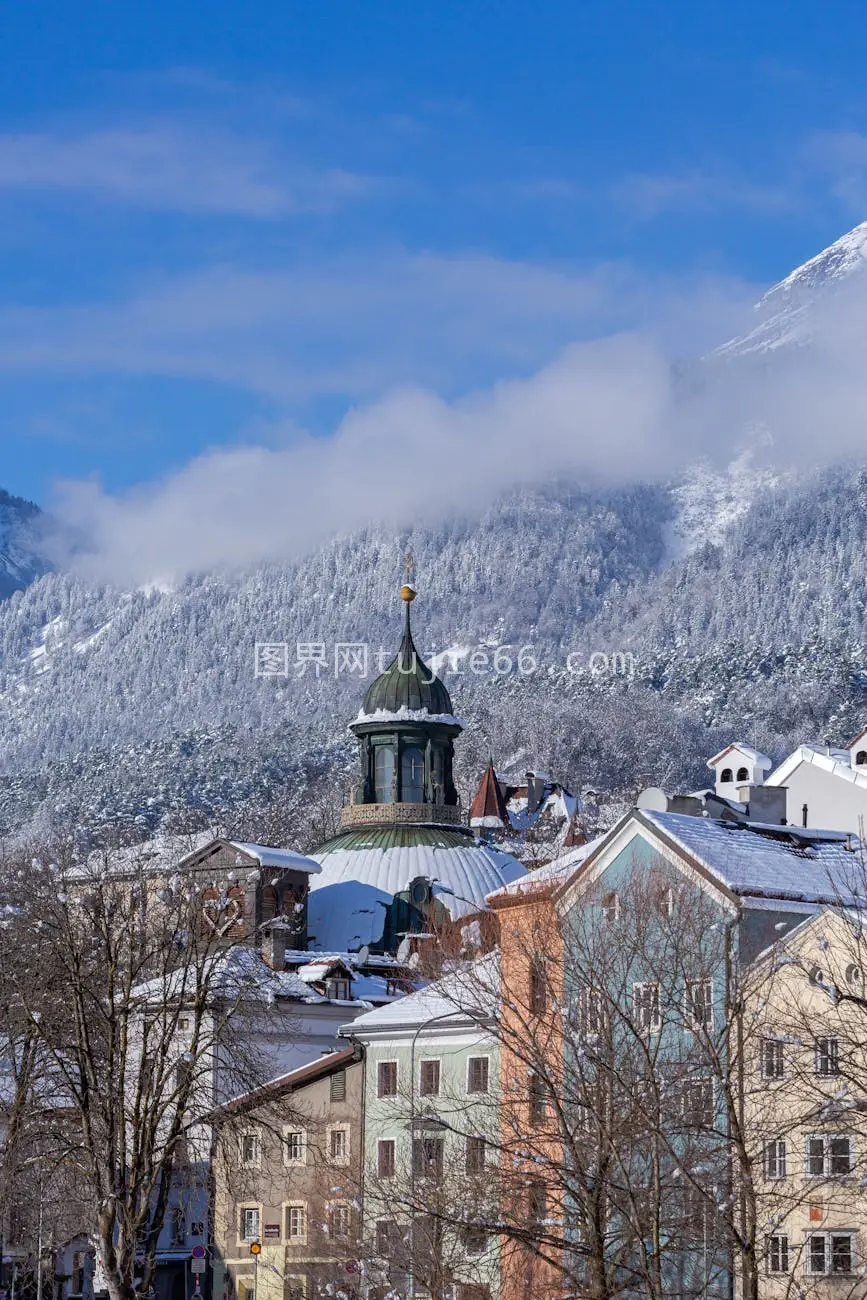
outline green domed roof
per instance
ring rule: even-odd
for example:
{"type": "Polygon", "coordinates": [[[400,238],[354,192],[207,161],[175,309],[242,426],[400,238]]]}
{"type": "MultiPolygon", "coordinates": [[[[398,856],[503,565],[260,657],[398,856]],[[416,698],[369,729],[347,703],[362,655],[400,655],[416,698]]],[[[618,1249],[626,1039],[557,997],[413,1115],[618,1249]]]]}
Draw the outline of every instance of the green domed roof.
{"type": "Polygon", "coordinates": [[[403,636],[396,657],[382,675],[373,681],[366,694],[362,711],[362,715],[374,715],[378,713],[396,714],[402,711],[426,713],[441,716],[452,716],[452,703],[445,685],[422,660],[413,642],[410,623],[410,604],[415,592],[406,586],[401,592],[405,603],[405,623],[403,636]]]}

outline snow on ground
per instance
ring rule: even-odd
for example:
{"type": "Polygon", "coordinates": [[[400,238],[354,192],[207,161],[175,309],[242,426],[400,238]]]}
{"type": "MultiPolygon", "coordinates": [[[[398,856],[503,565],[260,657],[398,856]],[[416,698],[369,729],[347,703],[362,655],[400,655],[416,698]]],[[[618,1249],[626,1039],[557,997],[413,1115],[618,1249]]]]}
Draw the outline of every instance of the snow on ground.
{"type": "Polygon", "coordinates": [[[677,513],[664,529],[666,548],[662,567],[690,554],[706,543],[720,545],[726,534],[747,512],[759,496],[781,485],[784,476],[778,472],[756,466],[753,447],[740,451],[724,470],[717,470],[707,463],[699,463],[690,469],[679,483],[671,487],[677,513]]]}

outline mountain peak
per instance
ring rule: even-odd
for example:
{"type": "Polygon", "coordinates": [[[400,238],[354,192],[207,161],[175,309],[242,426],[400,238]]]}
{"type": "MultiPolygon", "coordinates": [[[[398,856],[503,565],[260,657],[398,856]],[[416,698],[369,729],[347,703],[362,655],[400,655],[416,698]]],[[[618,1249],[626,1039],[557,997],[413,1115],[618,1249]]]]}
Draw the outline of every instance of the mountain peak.
{"type": "Polygon", "coordinates": [[[795,269],[765,293],[754,308],[759,321],[752,330],[727,342],[715,351],[714,356],[725,359],[804,345],[814,336],[818,304],[836,293],[867,269],[867,222],[863,222],[795,269]]]}

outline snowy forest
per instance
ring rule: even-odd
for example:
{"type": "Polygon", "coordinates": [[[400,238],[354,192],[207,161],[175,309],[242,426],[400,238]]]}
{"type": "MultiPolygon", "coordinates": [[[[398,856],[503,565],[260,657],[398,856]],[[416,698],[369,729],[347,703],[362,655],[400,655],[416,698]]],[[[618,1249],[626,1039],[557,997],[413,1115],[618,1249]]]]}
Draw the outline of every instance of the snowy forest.
{"type": "Polygon", "coordinates": [[[48,572],[35,552],[26,565],[23,537],[33,537],[31,506],[8,528],[2,555],[15,555],[19,588],[0,603],[0,828],[4,833],[123,825],[140,834],[191,820],[251,832],[291,824],[300,839],[321,834],[320,818],[339,807],[355,763],[348,727],[372,675],[334,675],[335,642],[366,642],[373,654],[394,651],[399,635],[398,587],[405,551],[413,553],[420,596],[414,610],[421,653],[460,652],[437,662],[467,728],[458,747],[457,777],[466,802],[490,753],[503,770],[546,769],[576,792],[591,788],[620,800],[647,783],[690,789],[707,779],[702,760],[737,735],[778,757],[803,740],[842,740],[865,720],[867,675],[864,570],[867,541],[867,472],[854,465],[798,478],[755,473],[741,457],[724,475],[696,466],[679,483],[603,492],[556,480],[543,490],[513,492],[475,522],[452,521],[395,535],[382,528],[336,539],[301,561],[236,574],[191,576],[173,588],[126,590],[90,585],[71,572],[48,572]],[[286,642],[289,676],[256,676],[255,642],[286,642]],[[328,669],[295,669],[298,642],[325,644],[328,669]],[[470,650],[487,653],[487,671],[468,671],[470,650]],[[519,673],[515,657],[527,645],[536,671],[519,673]],[[497,646],[511,647],[498,662],[512,672],[493,670],[497,646]]]}

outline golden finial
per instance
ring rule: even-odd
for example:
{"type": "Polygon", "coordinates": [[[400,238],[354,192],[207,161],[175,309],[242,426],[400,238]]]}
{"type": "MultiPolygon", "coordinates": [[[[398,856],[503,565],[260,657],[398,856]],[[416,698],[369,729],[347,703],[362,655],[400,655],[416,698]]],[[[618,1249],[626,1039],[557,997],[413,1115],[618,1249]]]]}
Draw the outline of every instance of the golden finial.
{"type": "Polygon", "coordinates": [[[411,550],[407,550],[404,559],[404,572],[406,581],[400,590],[401,599],[408,604],[414,600],[417,594],[411,580],[414,574],[414,558],[411,550]]]}

